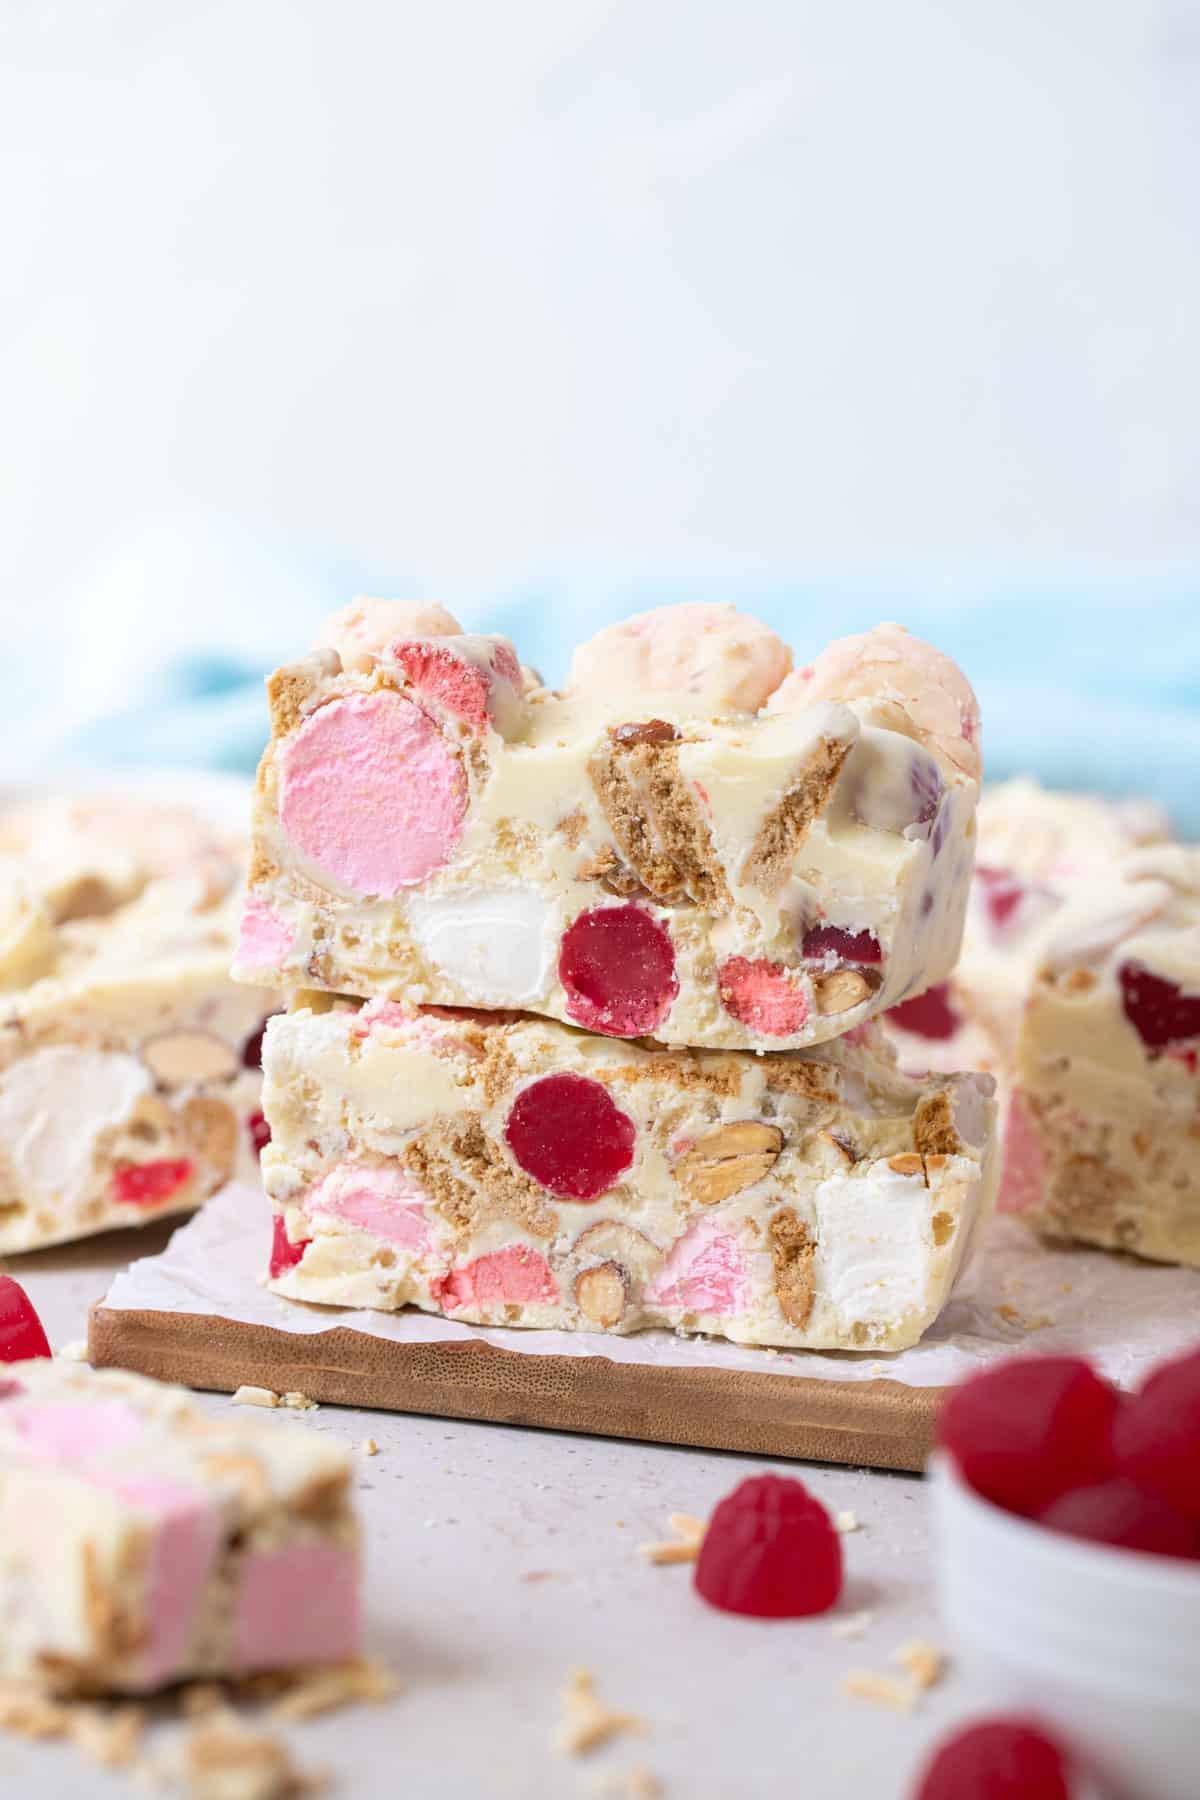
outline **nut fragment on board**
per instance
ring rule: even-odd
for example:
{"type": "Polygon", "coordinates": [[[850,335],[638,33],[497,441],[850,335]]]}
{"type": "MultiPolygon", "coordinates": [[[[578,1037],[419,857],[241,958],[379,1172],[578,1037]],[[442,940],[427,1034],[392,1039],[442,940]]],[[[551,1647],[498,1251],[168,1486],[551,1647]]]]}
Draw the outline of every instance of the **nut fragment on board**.
{"type": "Polygon", "coordinates": [[[562,1695],[564,1719],[556,1740],[557,1748],[565,1754],[574,1755],[586,1754],[624,1733],[644,1734],[648,1729],[646,1721],[637,1715],[609,1708],[596,1694],[592,1672],[577,1668],[571,1674],[562,1695]]]}
{"type": "Polygon", "coordinates": [[[276,1408],[281,1404],[280,1397],[275,1391],[265,1387],[243,1384],[232,1394],[232,1403],[236,1405],[254,1406],[264,1408],[276,1408]]]}
{"type": "Polygon", "coordinates": [[[706,1528],[706,1521],[684,1513],[676,1512],[669,1515],[668,1524],[674,1536],[672,1540],[639,1545],[639,1553],[653,1564],[664,1565],[694,1562],[697,1558],[706,1528]]]}

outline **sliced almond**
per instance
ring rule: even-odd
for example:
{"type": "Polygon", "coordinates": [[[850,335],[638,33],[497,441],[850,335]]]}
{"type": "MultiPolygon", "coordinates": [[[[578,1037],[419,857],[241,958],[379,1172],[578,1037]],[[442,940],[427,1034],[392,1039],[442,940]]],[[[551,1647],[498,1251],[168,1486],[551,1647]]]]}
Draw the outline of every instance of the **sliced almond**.
{"type": "Polygon", "coordinates": [[[621,1322],[628,1296],[628,1282],[624,1271],[615,1262],[609,1261],[581,1272],[576,1278],[574,1286],[575,1298],[584,1317],[602,1329],[611,1329],[621,1322]]]}
{"type": "Polygon", "coordinates": [[[842,968],[814,979],[813,987],[818,1011],[825,1016],[840,1014],[856,1006],[866,999],[871,990],[869,982],[864,975],[855,970],[842,968]]]}
{"type": "Polygon", "coordinates": [[[589,1226],[575,1239],[566,1262],[568,1268],[582,1269],[612,1260],[630,1277],[643,1281],[649,1280],[664,1262],[664,1252],[643,1233],[626,1223],[610,1219],[602,1219],[589,1226]]]}
{"type": "Polygon", "coordinates": [[[924,1160],[921,1155],[913,1152],[894,1154],[887,1159],[888,1167],[894,1172],[902,1176],[925,1176],[924,1160]]]}
{"type": "Polygon", "coordinates": [[[712,1205],[731,1197],[766,1176],[774,1165],[783,1146],[783,1133],[779,1128],[756,1120],[728,1122],[702,1135],[675,1165],[675,1175],[690,1197],[704,1205],[712,1205]]]}
{"type": "Polygon", "coordinates": [[[240,1065],[238,1054],[228,1043],[211,1033],[199,1030],[184,1029],[165,1033],[143,1044],[141,1048],[141,1060],[159,1083],[168,1088],[209,1081],[226,1080],[236,1074],[240,1065]]]}

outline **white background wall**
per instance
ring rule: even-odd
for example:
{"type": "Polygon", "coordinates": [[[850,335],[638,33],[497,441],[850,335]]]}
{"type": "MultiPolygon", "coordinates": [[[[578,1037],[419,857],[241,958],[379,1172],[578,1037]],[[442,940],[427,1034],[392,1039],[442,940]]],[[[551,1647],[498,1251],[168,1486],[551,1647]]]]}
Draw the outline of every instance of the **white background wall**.
{"type": "Polygon", "coordinates": [[[587,613],[590,595],[671,582],[715,594],[831,576],[969,590],[982,581],[1148,584],[1200,569],[1200,7],[1183,0],[219,0],[2,0],[0,24],[0,598],[11,645],[61,644],[67,655],[52,696],[22,673],[54,726],[116,702],[132,668],[192,639],[266,659],[344,588],[420,589],[477,606],[543,587],[587,613]]]}

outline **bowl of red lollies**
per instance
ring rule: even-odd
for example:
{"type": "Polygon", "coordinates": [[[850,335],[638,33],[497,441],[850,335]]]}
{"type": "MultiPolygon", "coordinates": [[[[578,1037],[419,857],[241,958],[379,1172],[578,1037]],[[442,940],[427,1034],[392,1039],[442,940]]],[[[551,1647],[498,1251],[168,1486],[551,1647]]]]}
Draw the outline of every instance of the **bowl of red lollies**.
{"type": "Polygon", "coordinates": [[[1200,1351],[1155,1369],[1135,1393],[1121,1393],[1078,1357],[1014,1358],[972,1377],[951,1392],[939,1417],[939,1450],[933,1462],[941,1602],[947,1628],[1002,1703],[1046,1719],[1085,1766],[1117,1800],[1196,1800],[1200,1793],[1200,1351]]]}

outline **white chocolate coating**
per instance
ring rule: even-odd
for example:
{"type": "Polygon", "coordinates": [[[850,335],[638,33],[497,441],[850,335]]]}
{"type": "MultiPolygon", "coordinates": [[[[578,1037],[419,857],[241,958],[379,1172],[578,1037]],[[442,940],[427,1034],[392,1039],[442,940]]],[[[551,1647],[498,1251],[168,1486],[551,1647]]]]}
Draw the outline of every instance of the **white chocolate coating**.
{"type": "Polygon", "coordinates": [[[891,637],[842,699],[774,705],[791,656],[768,629],[726,607],[668,608],[627,621],[580,648],[563,693],[528,687],[507,641],[453,634],[397,642],[390,613],[372,623],[369,606],[354,628],[371,653],[350,661],[327,650],[272,677],[272,738],[260,765],[249,892],[253,918],[234,967],[239,980],[395,999],[405,1005],[516,1006],[595,1030],[713,1048],[785,1049],[832,1039],[949,974],[957,954],[973,853],[975,736],[947,751],[949,692],[968,733],[977,729],[966,680],[935,652],[907,638],[902,712],[891,637]],[[638,908],[668,947],[661,1008],[599,1019],[580,1003],[563,940],[580,917],[618,906],[638,908]],[[827,930],[868,943],[863,957],[805,938],[827,930]],[[870,693],[874,668],[883,668],[881,696],[870,693]]]}
{"type": "Polygon", "coordinates": [[[271,1286],[282,1295],[326,1304],[394,1309],[410,1304],[480,1323],[626,1332],[657,1325],[755,1344],[895,1350],[916,1342],[942,1308],[990,1206],[995,1184],[993,1083],[984,1075],[914,1081],[899,1073],[870,1028],[855,1042],[763,1057],[643,1048],[530,1018],[445,1013],[410,1016],[391,1003],[356,1004],[308,995],[267,1027],[263,1101],[274,1135],[263,1157],[264,1183],[277,1215],[271,1286]],[[564,1190],[542,1162],[543,1138],[516,1135],[564,1084],[571,1097],[561,1135],[573,1181],[616,1119],[625,1138],[598,1191],[564,1190]],[[594,1132],[582,1122],[595,1106],[602,1117],[594,1132]]]}
{"type": "Polygon", "coordinates": [[[228,976],[238,910],[236,858],[193,815],[91,800],[55,803],[37,813],[0,815],[0,838],[10,853],[0,867],[0,1255],[28,1250],[192,1208],[236,1171],[255,1173],[257,1157],[250,1126],[259,1105],[260,1075],[243,1057],[274,1002],[263,991],[235,985],[228,976]]]}

